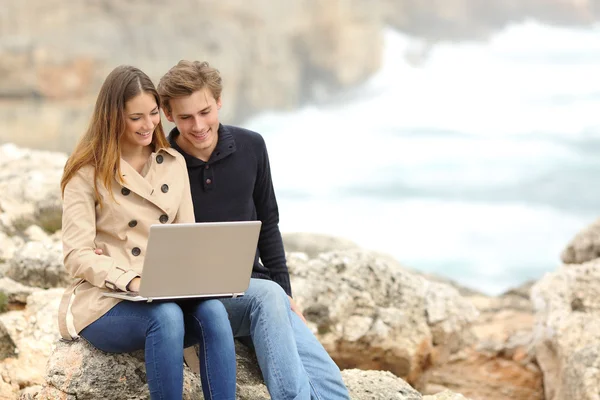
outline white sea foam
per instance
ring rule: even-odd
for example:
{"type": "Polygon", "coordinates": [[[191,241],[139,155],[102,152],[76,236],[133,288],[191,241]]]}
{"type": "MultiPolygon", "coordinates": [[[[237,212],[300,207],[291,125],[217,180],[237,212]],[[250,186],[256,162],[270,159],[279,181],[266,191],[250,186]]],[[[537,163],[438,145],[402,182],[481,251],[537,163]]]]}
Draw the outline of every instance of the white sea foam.
{"type": "Polygon", "coordinates": [[[445,274],[460,281],[494,293],[557,267],[559,252],[573,234],[600,213],[600,192],[589,178],[600,175],[600,159],[587,144],[600,146],[600,26],[584,29],[556,28],[529,22],[508,27],[487,42],[437,44],[420,63],[408,62],[406,55],[421,52],[424,45],[420,41],[393,31],[387,31],[385,59],[381,71],[341,102],[321,106],[311,105],[291,113],[264,113],[244,125],[262,133],[267,140],[280,207],[282,230],[322,232],[346,236],[365,246],[388,252],[413,267],[445,274]],[[585,193],[571,193],[572,187],[589,187],[585,193]],[[597,211],[589,207],[594,201],[598,197],[597,211]],[[581,199],[588,201],[579,210],[581,199]]]}

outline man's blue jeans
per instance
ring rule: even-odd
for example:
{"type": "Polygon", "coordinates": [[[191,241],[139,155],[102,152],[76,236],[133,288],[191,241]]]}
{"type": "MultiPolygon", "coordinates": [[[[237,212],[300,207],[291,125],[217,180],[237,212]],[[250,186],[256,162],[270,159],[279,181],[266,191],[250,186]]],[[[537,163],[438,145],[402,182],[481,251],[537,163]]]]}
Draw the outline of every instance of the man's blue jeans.
{"type": "Polygon", "coordinates": [[[206,400],[220,399],[227,400],[234,400],[236,389],[236,365],[234,341],[227,313],[222,303],[217,300],[202,301],[192,300],[183,302],[163,302],[143,303],[122,301],[97,320],[81,331],[80,335],[98,349],[112,353],[122,353],[145,349],[146,375],[151,399],[170,400],[181,400],[183,388],[183,348],[198,342],[202,388],[206,400]]]}
{"type": "Polygon", "coordinates": [[[311,399],[326,400],[349,399],[349,394],[343,382],[339,369],[307,326],[291,309],[288,297],[281,287],[271,280],[251,279],[250,285],[244,296],[236,299],[221,299],[228,313],[234,337],[251,337],[264,379],[271,396],[275,400],[304,400],[311,399]]]}

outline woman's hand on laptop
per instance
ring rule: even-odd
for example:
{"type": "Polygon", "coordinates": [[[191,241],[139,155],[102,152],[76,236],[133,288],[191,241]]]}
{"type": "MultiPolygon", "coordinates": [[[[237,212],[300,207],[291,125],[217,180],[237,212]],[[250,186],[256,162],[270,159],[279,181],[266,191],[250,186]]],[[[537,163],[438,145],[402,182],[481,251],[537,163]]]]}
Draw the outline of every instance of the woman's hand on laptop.
{"type": "MultiPolygon", "coordinates": [[[[126,287],[128,291],[135,292],[139,292],[139,290],[140,282],[141,278],[137,277],[133,279],[132,279],[126,287]]],[[[103,253],[102,249],[97,248],[93,251],[98,255],[102,255],[103,253]]]]}
{"type": "Polygon", "coordinates": [[[305,317],[304,317],[300,308],[294,300],[293,298],[288,295],[292,311],[298,315],[305,324],[307,324],[305,317]]]}
{"type": "Polygon", "coordinates": [[[136,277],[131,280],[127,286],[127,290],[133,292],[139,292],[140,283],[141,279],[140,277],[136,277]]]}

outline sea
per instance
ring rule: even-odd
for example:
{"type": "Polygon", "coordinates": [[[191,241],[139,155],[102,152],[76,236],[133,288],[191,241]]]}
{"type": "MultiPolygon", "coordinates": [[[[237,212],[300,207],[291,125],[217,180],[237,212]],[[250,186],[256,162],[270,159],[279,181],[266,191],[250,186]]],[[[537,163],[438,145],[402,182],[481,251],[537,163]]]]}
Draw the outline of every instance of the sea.
{"type": "Polygon", "coordinates": [[[380,70],[366,82],[330,100],[312,103],[290,112],[264,112],[246,121],[243,126],[261,133],[266,140],[280,212],[280,227],[283,232],[316,232],[347,238],[363,247],[390,254],[407,267],[441,275],[488,294],[498,294],[556,269],[561,264],[560,253],[576,233],[600,216],[600,26],[568,27],[547,26],[532,20],[510,25],[483,41],[443,42],[433,45],[391,29],[386,30],[384,57],[380,70]]]}

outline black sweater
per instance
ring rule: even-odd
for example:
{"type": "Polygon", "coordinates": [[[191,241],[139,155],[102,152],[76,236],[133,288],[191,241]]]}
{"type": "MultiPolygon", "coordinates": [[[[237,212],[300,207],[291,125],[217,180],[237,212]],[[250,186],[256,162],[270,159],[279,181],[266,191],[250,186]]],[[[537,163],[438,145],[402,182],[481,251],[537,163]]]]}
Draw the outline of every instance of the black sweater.
{"type": "Polygon", "coordinates": [[[279,220],[278,208],[272,181],[269,161],[265,141],[259,133],[232,126],[220,125],[218,132],[218,143],[209,160],[205,162],[184,152],[177,144],[175,140],[179,134],[177,128],[173,129],[168,137],[171,145],[184,156],[187,165],[195,214],[196,222],[211,222],[260,220],[262,224],[253,269],[252,277],[272,280],[278,283],[291,297],[291,289],[281,234],[278,226],[279,220]]]}

